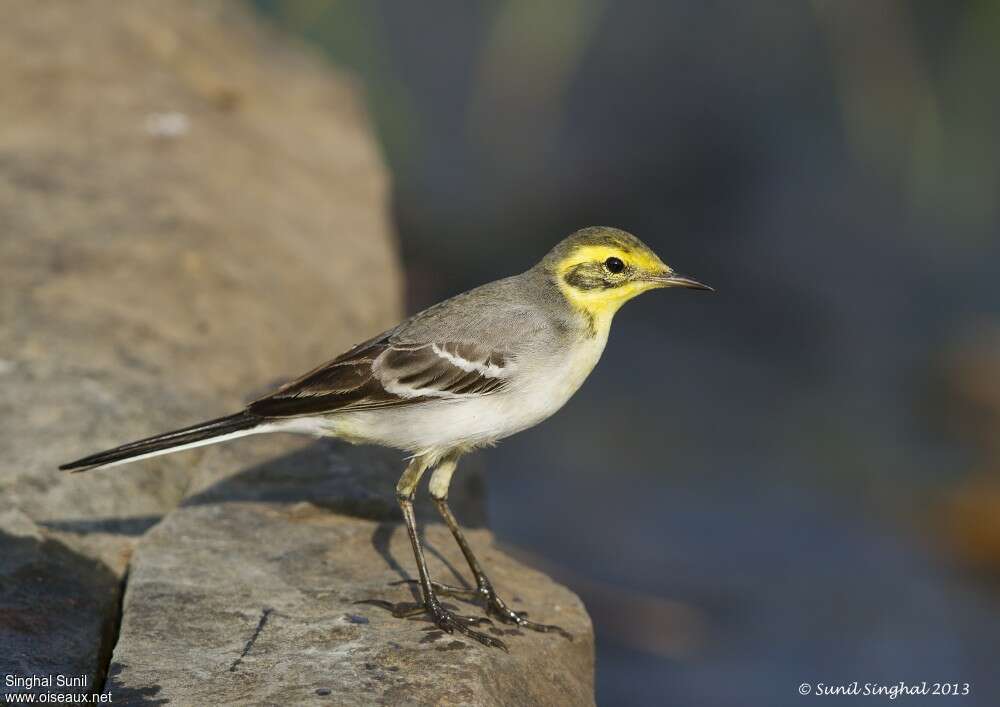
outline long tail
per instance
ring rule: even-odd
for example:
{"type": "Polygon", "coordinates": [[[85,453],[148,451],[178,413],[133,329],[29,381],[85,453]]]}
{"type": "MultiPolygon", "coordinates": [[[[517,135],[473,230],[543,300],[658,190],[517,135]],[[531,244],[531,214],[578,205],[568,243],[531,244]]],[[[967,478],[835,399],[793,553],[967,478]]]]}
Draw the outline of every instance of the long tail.
{"type": "Polygon", "coordinates": [[[79,472],[100,467],[107,467],[223,441],[263,431],[267,420],[244,411],[235,414],[129,443],[61,465],[59,469],[79,472]]]}

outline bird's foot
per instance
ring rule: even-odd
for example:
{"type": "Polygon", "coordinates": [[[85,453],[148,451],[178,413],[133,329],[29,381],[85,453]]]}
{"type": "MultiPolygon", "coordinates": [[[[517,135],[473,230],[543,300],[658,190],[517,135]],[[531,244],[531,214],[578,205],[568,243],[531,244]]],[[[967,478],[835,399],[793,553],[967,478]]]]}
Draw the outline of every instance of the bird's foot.
{"type": "Polygon", "coordinates": [[[544,633],[557,633],[568,640],[572,641],[572,635],[559,626],[534,622],[527,619],[527,612],[512,610],[497,594],[490,584],[485,587],[478,589],[480,595],[484,597],[487,613],[497,618],[504,623],[515,625],[522,628],[544,633]]]}
{"type": "Polygon", "coordinates": [[[388,610],[397,618],[408,618],[426,614],[437,627],[446,633],[451,634],[456,631],[489,647],[499,648],[507,652],[507,645],[502,641],[472,628],[481,624],[494,624],[489,618],[464,616],[453,612],[445,608],[435,597],[425,603],[402,602],[395,604],[381,600],[367,600],[360,602],[379,606],[388,610]]]}
{"type": "Polygon", "coordinates": [[[493,624],[488,618],[475,618],[458,615],[445,608],[437,600],[431,600],[424,608],[434,624],[440,629],[450,634],[457,630],[461,634],[473,639],[486,646],[500,649],[508,653],[508,648],[503,641],[471,628],[469,626],[484,623],[493,624]]]}
{"type": "MultiPolygon", "coordinates": [[[[527,619],[527,612],[513,610],[499,597],[489,580],[484,578],[478,584],[476,588],[459,587],[432,581],[432,587],[437,595],[449,597],[471,602],[482,603],[486,610],[487,614],[498,619],[503,623],[515,625],[522,628],[545,633],[556,633],[569,640],[573,640],[571,634],[559,626],[534,622],[527,619]]],[[[402,580],[393,584],[416,583],[416,580],[402,580]]]]}

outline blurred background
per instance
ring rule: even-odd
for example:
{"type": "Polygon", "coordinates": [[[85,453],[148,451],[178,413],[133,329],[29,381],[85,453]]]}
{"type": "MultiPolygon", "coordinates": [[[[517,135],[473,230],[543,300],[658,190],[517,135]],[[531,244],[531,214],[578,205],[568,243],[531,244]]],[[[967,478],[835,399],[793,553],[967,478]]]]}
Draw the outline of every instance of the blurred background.
{"type": "Polygon", "coordinates": [[[741,3],[583,0],[400,3],[384,1],[256,0],[255,10],[354,71],[365,92],[394,181],[394,210],[407,273],[411,311],[479,283],[528,268],[555,242],[580,226],[613,225],[635,232],[675,267],[718,288],[714,297],[674,291],[649,294],[623,309],[597,372],[559,416],[469,461],[487,469],[490,521],[501,543],[529,556],[583,596],[598,634],[598,699],[601,704],[797,704],[800,682],[969,682],[973,693],[961,703],[995,704],[1000,685],[995,659],[1000,619],[1000,177],[1000,3],[881,0],[741,3]]]}

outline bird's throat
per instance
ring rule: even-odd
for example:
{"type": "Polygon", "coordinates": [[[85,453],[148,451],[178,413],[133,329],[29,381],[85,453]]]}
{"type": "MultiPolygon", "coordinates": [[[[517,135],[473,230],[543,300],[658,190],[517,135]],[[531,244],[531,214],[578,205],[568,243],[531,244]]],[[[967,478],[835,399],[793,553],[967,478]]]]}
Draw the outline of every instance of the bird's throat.
{"type": "Polygon", "coordinates": [[[560,288],[567,301],[586,321],[591,335],[602,334],[606,336],[610,328],[614,315],[623,304],[638,295],[652,288],[644,282],[626,283],[620,287],[605,289],[582,290],[560,282],[560,288]]]}

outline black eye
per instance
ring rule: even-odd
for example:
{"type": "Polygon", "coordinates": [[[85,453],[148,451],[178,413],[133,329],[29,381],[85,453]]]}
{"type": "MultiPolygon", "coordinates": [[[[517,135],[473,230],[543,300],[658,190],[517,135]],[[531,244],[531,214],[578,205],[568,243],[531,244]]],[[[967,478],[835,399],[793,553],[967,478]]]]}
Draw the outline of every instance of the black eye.
{"type": "Polygon", "coordinates": [[[624,270],[625,266],[624,262],[620,259],[616,257],[609,257],[604,262],[605,268],[610,272],[615,274],[620,273],[624,270]]]}

